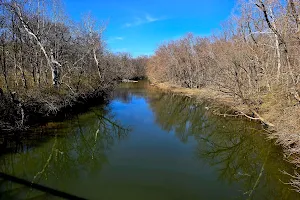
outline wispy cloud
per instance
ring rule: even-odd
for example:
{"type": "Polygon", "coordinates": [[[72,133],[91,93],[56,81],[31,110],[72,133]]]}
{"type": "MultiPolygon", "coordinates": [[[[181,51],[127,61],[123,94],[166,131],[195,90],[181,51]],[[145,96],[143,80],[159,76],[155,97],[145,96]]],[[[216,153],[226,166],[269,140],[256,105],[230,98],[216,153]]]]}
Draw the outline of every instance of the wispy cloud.
{"type": "Polygon", "coordinates": [[[115,37],[112,39],[117,40],[124,40],[124,37],[115,37]]]}
{"type": "Polygon", "coordinates": [[[109,37],[107,40],[108,43],[112,43],[117,41],[121,41],[124,40],[124,37],[118,36],[114,37],[109,37]]]}
{"type": "Polygon", "coordinates": [[[142,56],[140,55],[146,56],[144,55],[149,56],[150,56],[154,54],[154,52],[142,52],[136,51],[138,52],[134,52],[133,55],[135,57],[142,56]]]}
{"type": "Polygon", "coordinates": [[[115,49],[111,49],[115,52],[127,52],[129,50],[126,48],[117,48],[115,49]]]}
{"type": "Polygon", "coordinates": [[[152,22],[164,20],[166,18],[157,18],[152,16],[148,14],[144,15],[146,16],[140,17],[136,17],[134,20],[134,21],[127,23],[123,24],[125,25],[123,26],[127,28],[137,26],[149,23],[153,23],[152,22]]]}

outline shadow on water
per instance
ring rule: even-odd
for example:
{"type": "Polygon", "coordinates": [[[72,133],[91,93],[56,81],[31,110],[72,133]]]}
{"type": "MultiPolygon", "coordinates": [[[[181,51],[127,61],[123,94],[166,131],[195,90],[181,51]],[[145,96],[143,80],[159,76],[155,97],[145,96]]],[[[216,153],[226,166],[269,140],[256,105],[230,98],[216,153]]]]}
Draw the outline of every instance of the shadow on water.
{"type": "MultiPolygon", "coordinates": [[[[39,197],[44,199],[48,196],[52,195],[56,197],[61,197],[61,198],[78,200],[81,199],[83,200],[84,198],[79,197],[57,190],[47,187],[34,183],[28,181],[20,178],[3,173],[0,173],[0,178],[4,180],[0,183],[0,185],[2,185],[4,181],[9,181],[13,183],[15,183],[38,190],[39,191],[44,192],[46,193],[39,196],[39,197]]],[[[13,199],[14,197],[15,196],[10,196],[9,194],[4,197],[13,199]]]]}
{"type": "Polygon", "coordinates": [[[32,134],[18,138],[17,141],[12,138],[6,139],[6,153],[1,155],[0,171],[2,172],[0,178],[0,199],[44,199],[58,197],[69,199],[82,199],[73,195],[75,191],[67,191],[64,187],[65,183],[61,183],[57,180],[64,179],[69,179],[82,176],[85,172],[89,172],[101,169],[104,164],[108,163],[105,152],[113,146],[116,141],[121,140],[127,137],[128,130],[120,125],[113,117],[108,110],[103,107],[98,107],[85,114],[75,117],[71,120],[59,123],[49,123],[46,127],[41,127],[36,130],[32,134]]]}

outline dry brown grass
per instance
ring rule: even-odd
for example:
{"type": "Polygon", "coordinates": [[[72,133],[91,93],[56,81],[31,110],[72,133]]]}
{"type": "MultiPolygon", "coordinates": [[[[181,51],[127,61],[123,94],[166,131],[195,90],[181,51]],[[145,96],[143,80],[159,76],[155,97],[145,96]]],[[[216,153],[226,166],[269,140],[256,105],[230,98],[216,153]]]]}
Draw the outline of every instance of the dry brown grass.
{"type": "Polygon", "coordinates": [[[209,102],[210,106],[217,108],[221,106],[227,107],[228,108],[232,111],[240,110],[244,112],[246,112],[246,107],[239,102],[231,96],[223,93],[212,87],[204,87],[199,89],[195,88],[192,89],[188,88],[181,87],[165,82],[163,83],[152,83],[153,86],[165,91],[170,91],[177,94],[186,96],[197,99],[196,100],[196,101],[201,102],[206,101],[204,102],[209,102]]]}

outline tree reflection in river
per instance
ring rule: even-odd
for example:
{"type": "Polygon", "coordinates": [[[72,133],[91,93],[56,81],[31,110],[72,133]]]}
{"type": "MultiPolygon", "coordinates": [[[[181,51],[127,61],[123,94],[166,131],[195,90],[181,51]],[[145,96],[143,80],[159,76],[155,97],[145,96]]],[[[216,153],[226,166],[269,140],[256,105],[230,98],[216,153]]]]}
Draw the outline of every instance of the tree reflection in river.
{"type": "MultiPolygon", "coordinates": [[[[73,194],[93,199],[100,197],[104,199],[167,199],[181,198],[207,199],[211,197],[228,199],[299,199],[296,192],[290,191],[279,179],[287,183],[289,177],[284,176],[279,169],[291,172],[290,166],[282,160],[281,150],[266,140],[260,129],[260,125],[238,119],[221,117],[212,115],[205,104],[196,103],[194,99],[161,92],[143,83],[139,84],[125,84],[113,93],[113,100],[110,105],[95,109],[66,122],[60,123],[50,123],[44,128],[39,129],[35,135],[38,139],[31,138],[22,142],[18,142],[18,148],[9,148],[13,151],[17,150],[23,152],[19,154],[8,153],[0,156],[0,170],[19,177],[73,194]],[[128,127],[133,127],[127,139],[128,131],[115,120],[119,120],[128,127]],[[117,142],[126,138],[123,142],[117,142]],[[110,114],[114,113],[115,117],[110,114]]],[[[35,192],[28,193],[27,189],[0,180],[0,193],[5,194],[6,199],[10,197],[19,197],[20,193],[30,197],[37,196],[35,192]]]]}
{"type": "Polygon", "coordinates": [[[133,96],[147,99],[149,98],[153,99],[155,97],[159,97],[161,93],[155,88],[151,86],[150,86],[148,81],[141,81],[138,83],[124,83],[119,86],[116,90],[112,92],[111,99],[120,101],[124,103],[130,103],[132,100],[133,96]]]}
{"type": "MultiPolygon", "coordinates": [[[[257,196],[261,197],[263,196],[267,199],[286,199],[295,193],[289,190],[288,187],[282,187],[282,183],[279,179],[283,179],[283,175],[279,172],[279,168],[286,165],[282,159],[282,155],[278,149],[272,145],[272,141],[266,141],[258,124],[245,122],[240,119],[228,118],[224,118],[210,114],[205,105],[197,104],[194,99],[177,95],[161,94],[160,97],[153,98],[150,102],[151,107],[156,115],[156,120],[164,130],[174,133],[181,141],[185,143],[189,141],[189,137],[193,137],[197,141],[196,154],[200,160],[206,160],[207,164],[216,168],[219,172],[219,179],[228,182],[228,184],[241,184],[243,188],[241,192],[241,197],[253,199],[257,196]],[[266,194],[266,188],[270,189],[266,194]]],[[[288,166],[286,171],[292,171],[288,166]]],[[[287,177],[283,181],[289,181],[287,177]]]]}
{"type": "MultiPolygon", "coordinates": [[[[36,183],[40,183],[61,190],[65,190],[65,183],[60,184],[59,179],[66,179],[73,180],[77,177],[85,175],[101,169],[104,164],[108,162],[105,152],[113,146],[115,142],[123,139],[127,136],[128,130],[124,128],[117,122],[113,118],[108,111],[102,108],[93,109],[92,112],[78,116],[73,119],[66,122],[53,124],[49,123],[47,127],[39,129],[34,135],[38,138],[41,133],[44,136],[48,133],[56,136],[47,139],[47,143],[43,144],[44,148],[40,148],[37,144],[31,142],[35,148],[29,146],[20,148],[18,142],[18,149],[23,151],[21,154],[10,154],[1,158],[0,168],[1,172],[25,179],[36,183]],[[47,145],[46,149],[44,145],[47,145]],[[62,138],[67,137],[67,139],[62,138]]],[[[37,193],[32,194],[25,191],[25,187],[7,182],[1,182],[0,188],[1,198],[11,197],[18,198],[28,197],[37,195],[37,193]]],[[[35,140],[36,143],[41,144],[41,140],[35,140]]],[[[23,144],[30,144],[28,141],[23,144]]]]}

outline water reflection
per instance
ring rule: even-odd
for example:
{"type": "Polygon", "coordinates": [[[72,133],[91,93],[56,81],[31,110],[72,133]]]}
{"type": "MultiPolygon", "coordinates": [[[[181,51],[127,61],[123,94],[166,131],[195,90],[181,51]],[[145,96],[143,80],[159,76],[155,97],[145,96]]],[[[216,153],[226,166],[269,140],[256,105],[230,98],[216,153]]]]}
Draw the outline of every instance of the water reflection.
{"type": "Polygon", "coordinates": [[[152,87],[151,87],[147,81],[142,81],[138,83],[124,83],[120,85],[117,89],[112,92],[111,99],[123,102],[124,103],[130,103],[134,97],[146,98],[156,96],[154,95],[158,92],[152,87]]]}
{"type": "Polygon", "coordinates": [[[194,99],[183,97],[177,95],[161,94],[161,96],[150,101],[150,104],[156,116],[156,121],[160,124],[161,128],[169,132],[174,131],[175,135],[185,144],[191,136],[198,143],[195,152],[200,160],[205,160],[208,165],[217,169],[219,180],[224,181],[228,184],[238,184],[243,187],[239,198],[246,199],[291,199],[300,198],[297,194],[284,185],[281,181],[288,181],[288,178],[278,171],[284,167],[288,171],[292,172],[291,167],[283,159],[279,149],[274,146],[272,141],[266,141],[259,125],[253,123],[245,122],[240,119],[225,118],[214,116],[206,109],[206,105],[197,104],[194,99]]]}
{"type": "MultiPolygon", "coordinates": [[[[65,187],[65,182],[61,182],[58,180],[75,180],[87,173],[100,170],[108,161],[105,152],[111,148],[115,142],[127,138],[128,130],[120,125],[110,114],[108,110],[104,110],[104,107],[94,109],[86,114],[78,116],[67,122],[50,124],[37,130],[23,142],[16,143],[13,139],[10,145],[7,141],[7,146],[15,146],[14,150],[16,153],[1,157],[0,170],[5,173],[31,181],[33,183],[40,183],[63,191],[65,187]],[[44,136],[42,142],[39,137],[41,134],[44,136]]],[[[25,198],[34,197],[40,195],[38,192],[29,190],[24,186],[17,185],[7,181],[1,181],[0,190],[1,198],[5,199],[16,198],[25,198]]]]}

